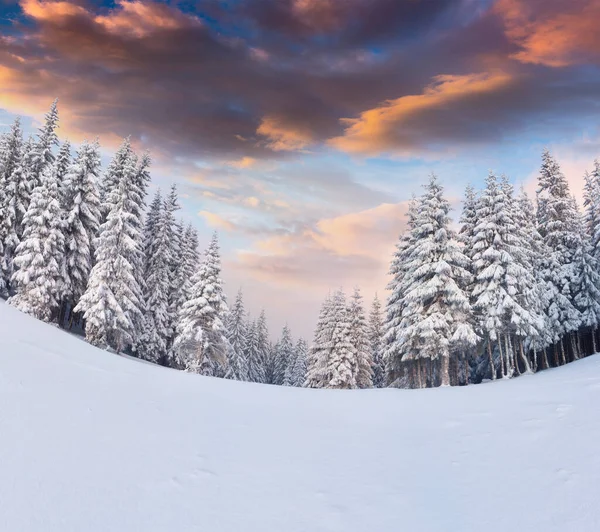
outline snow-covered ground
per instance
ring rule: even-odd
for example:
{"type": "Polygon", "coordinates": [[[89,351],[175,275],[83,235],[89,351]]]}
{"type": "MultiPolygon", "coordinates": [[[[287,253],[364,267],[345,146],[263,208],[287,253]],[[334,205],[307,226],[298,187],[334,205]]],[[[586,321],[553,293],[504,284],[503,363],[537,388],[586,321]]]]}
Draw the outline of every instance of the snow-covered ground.
{"type": "Polygon", "coordinates": [[[600,357],[596,356],[568,366],[511,381],[460,388],[413,390],[326,391],[283,388],[205,378],[134,361],[98,350],[69,335],[0,303],[0,530],[10,532],[153,532],[204,531],[208,532],[431,531],[484,531],[597,532],[600,528],[600,357]]]}

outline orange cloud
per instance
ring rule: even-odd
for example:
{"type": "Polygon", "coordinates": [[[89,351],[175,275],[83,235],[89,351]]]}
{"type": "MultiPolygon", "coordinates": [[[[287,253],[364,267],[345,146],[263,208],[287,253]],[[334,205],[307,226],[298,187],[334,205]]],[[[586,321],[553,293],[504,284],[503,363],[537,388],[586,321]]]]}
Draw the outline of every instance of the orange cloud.
{"type": "Polygon", "coordinates": [[[274,151],[297,151],[301,150],[313,142],[312,135],[307,131],[286,123],[283,119],[274,116],[270,116],[262,119],[261,123],[257,130],[258,134],[268,138],[267,146],[274,151]]]}
{"type": "Polygon", "coordinates": [[[218,215],[218,214],[206,211],[199,211],[198,215],[202,216],[210,226],[217,229],[221,229],[230,232],[235,230],[235,225],[231,222],[218,215]]]}
{"type": "Polygon", "coordinates": [[[427,129],[429,120],[433,123],[443,117],[442,113],[456,105],[465,103],[471,98],[493,93],[510,85],[513,79],[509,74],[502,72],[462,75],[441,75],[434,78],[434,83],[428,86],[422,94],[404,96],[397,99],[387,101],[378,107],[362,112],[357,119],[342,118],[342,123],[347,126],[343,135],[329,140],[329,144],[345,152],[369,155],[375,155],[383,152],[408,153],[412,151],[410,145],[420,128],[427,129]]]}
{"type": "Polygon", "coordinates": [[[320,220],[313,227],[301,229],[294,233],[273,236],[255,243],[254,250],[238,252],[238,267],[246,269],[259,280],[278,286],[292,285],[319,292],[341,284],[358,284],[373,291],[382,291],[387,282],[387,273],[392,251],[399,235],[405,225],[405,216],[408,206],[407,201],[396,204],[383,204],[371,209],[320,220]]]}
{"type": "Polygon", "coordinates": [[[164,4],[148,2],[121,0],[117,3],[120,9],[111,11],[108,16],[96,16],[95,21],[105,27],[107,31],[120,34],[130,34],[140,38],[156,30],[173,30],[192,25],[201,25],[201,21],[196,17],[185,14],[164,4]]]}
{"type": "Polygon", "coordinates": [[[245,156],[240,159],[231,161],[230,160],[228,164],[233,167],[240,169],[249,168],[255,165],[257,161],[254,157],[245,156]]]}
{"type": "Polygon", "coordinates": [[[70,2],[63,1],[31,0],[21,0],[20,4],[25,14],[39,21],[49,21],[56,22],[63,18],[78,16],[90,19],[110,33],[127,34],[137,37],[143,37],[156,30],[172,30],[187,26],[191,23],[197,25],[202,23],[199,19],[163,4],[152,2],[144,2],[133,0],[119,0],[116,7],[106,15],[94,15],[83,7],[70,2]]]}
{"type": "Polygon", "coordinates": [[[600,35],[597,22],[600,18],[600,0],[571,0],[560,2],[545,0],[541,1],[523,0],[498,0],[493,9],[503,20],[507,37],[522,49],[511,57],[525,63],[541,64],[554,67],[560,67],[597,59],[600,54],[600,35]]]}
{"type": "Polygon", "coordinates": [[[41,0],[21,0],[20,4],[23,11],[27,16],[40,20],[51,20],[69,16],[88,16],[89,12],[84,8],[78,5],[64,1],[52,2],[41,0]]]}

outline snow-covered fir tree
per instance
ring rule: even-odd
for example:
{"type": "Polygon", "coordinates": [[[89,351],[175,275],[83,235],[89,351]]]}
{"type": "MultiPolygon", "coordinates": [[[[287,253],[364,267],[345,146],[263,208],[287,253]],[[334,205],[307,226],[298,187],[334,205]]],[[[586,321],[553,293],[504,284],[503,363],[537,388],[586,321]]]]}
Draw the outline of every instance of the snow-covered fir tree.
{"type": "Polygon", "coordinates": [[[58,100],[55,99],[45,117],[44,125],[38,131],[37,141],[27,151],[24,155],[27,172],[27,180],[30,191],[40,185],[42,181],[43,175],[47,167],[52,166],[56,158],[53,151],[55,147],[59,145],[59,141],[56,131],[58,127],[58,100]]]}
{"type": "Polygon", "coordinates": [[[143,232],[143,242],[145,265],[145,276],[147,276],[148,260],[154,253],[154,246],[156,242],[156,227],[160,217],[164,202],[160,188],[158,188],[146,213],[143,232]]]}
{"type": "Polygon", "coordinates": [[[144,323],[144,330],[138,350],[141,357],[147,360],[165,364],[168,351],[168,340],[172,336],[175,319],[171,314],[169,303],[172,285],[172,265],[176,259],[173,248],[173,242],[176,237],[176,222],[174,214],[179,208],[177,197],[176,188],[172,187],[169,195],[165,200],[160,208],[149,247],[150,254],[145,258],[144,323]]]}
{"type": "Polygon", "coordinates": [[[538,178],[537,205],[538,229],[548,250],[548,254],[544,259],[542,266],[547,287],[552,293],[546,313],[549,320],[548,326],[553,335],[555,365],[567,363],[568,354],[567,350],[572,336],[578,329],[581,323],[581,316],[574,304],[574,291],[577,280],[576,276],[575,257],[577,250],[577,237],[574,223],[579,216],[570,193],[567,181],[558,164],[547,149],[542,156],[542,164],[538,178]]]}
{"type": "Polygon", "coordinates": [[[9,133],[2,135],[0,147],[0,297],[7,297],[12,271],[12,257],[18,244],[18,240],[15,226],[16,218],[14,199],[9,188],[12,184],[11,179],[15,170],[21,163],[22,135],[20,127],[20,121],[18,117],[13,124],[9,133]]]}
{"type": "Polygon", "coordinates": [[[186,361],[186,370],[211,376],[218,376],[224,373],[227,361],[228,342],[225,336],[223,320],[227,311],[220,275],[220,258],[218,240],[215,232],[205,253],[205,257],[193,279],[192,297],[184,304],[177,325],[177,333],[174,343],[174,348],[181,358],[186,361]]]}
{"type": "Polygon", "coordinates": [[[470,185],[468,185],[465,191],[462,213],[459,221],[460,227],[458,234],[458,241],[463,244],[463,253],[472,260],[473,256],[473,238],[475,229],[478,224],[477,215],[477,196],[474,188],[470,185]]]}
{"type": "Polygon", "coordinates": [[[409,279],[408,270],[415,241],[414,234],[418,203],[417,199],[413,196],[409,204],[406,228],[396,245],[389,272],[391,279],[387,287],[390,293],[387,299],[386,310],[384,344],[383,358],[385,378],[386,383],[398,382],[405,372],[406,364],[402,362],[403,353],[399,339],[401,331],[401,322],[405,304],[405,296],[408,286],[409,279]]]}
{"type": "MultiPolygon", "coordinates": [[[[590,236],[584,231],[584,220],[580,220],[578,231],[578,243],[574,259],[576,277],[573,287],[573,302],[580,314],[581,326],[591,330],[591,336],[593,352],[597,352],[596,334],[600,320],[600,265],[594,254],[590,236]]],[[[581,349],[579,345],[573,348],[577,359],[581,349]]],[[[581,342],[580,331],[578,331],[577,338],[573,337],[573,341],[581,342]]]]}
{"type": "Polygon", "coordinates": [[[108,166],[104,177],[100,185],[100,197],[102,209],[101,212],[101,224],[105,221],[111,208],[110,201],[113,191],[118,189],[123,180],[131,181],[133,178],[130,174],[135,171],[133,169],[137,163],[137,158],[131,146],[130,138],[128,137],[123,140],[121,144],[108,166]]]}
{"type": "Polygon", "coordinates": [[[373,360],[370,342],[369,341],[369,328],[366,317],[362,300],[363,300],[359,287],[356,287],[352,295],[348,307],[348,313],[350,322],[351,342],[356,354],[356,370],[355,379],[357,388],[371,388],[373,385],[373,360]]]}
{"type": "Polygon", "coordinates": [[[357,352],[352,342],[352,320],[343,290],[339,289],[324,301],[316,328],[314,340],[308,357],[307,374],[304,386],[314,388],[357,388],[358,361],[357,352]]]}
{"type": "Polygon", "coordinates": [[[329,388],[344,389],[357,388],[357,378],[358,371],[357,366],[358,360],[357,351],[352,341],[352,317],[349,312],[344,293],[340,290],[337,295],[333,297],[333,328],[331,334],[330,347],[326,364],[327,383],[325,387],[329,388]]]}
{"type": "Polygon", "coordinates": [[[295,347],[294,364],[291,372],[290,385],[297,387],[302,387],[306,379],[308,350],[308,346],[305,340],[299,337],[295,347]]]}
{"type": "MultiPolygon", "coordinates": [[[[539,319],[531,305],[527,295],[534,294],[535,280],[523,241],[519,237],[512,187],[504,179],[501,184],[494,174],[490,173],[486,181],[486,186],[477,203],[477,224],[474,229],[472,239],[472,269],[474,278],[472,293],[472,301],[479,331],[486,344],[492,378],[497,377],[493,352],[497,347],[500,358],[502,377],[512,377],[518,367],[514,342],[517,336],[519,344],[524,338],[535,336],[539,328],[537,324],[539,319]]],[[[529,369],[528,361],[524,358],[525,369],[529,369]]]]}
{"type": "MultiPolygon", "coordinates": [[[[66,272],[65,298],[71,307],[75,305],[86,290],[93,263],[94,252],[93,243],[99,231],[100,209],[98,186],[98,181],[100,173],[100,157],[98,140],[92,143],[85,141],[79,148],[75,161],[65,174],[62,183],[62,192],[64,224],[63,230],[65,237],[65,264],[66,272]]],[[[54,172],[58,181],[58,172],[54,172]]]]}
{"type": "Polygon", "coordinates": [[[23,232],[23,221],[29,202],[31,190],[27,181],[27,173],[24,164],[24,150],[20,119],[16,118],[9,131],[4,138],[3,148],[0,161],[0,185],[2,196],[0,206],[0,238],[2,249],[0,268],[1,283],[4,287],[4,293],[9,287],[11,278],[14,270],[13,265],[13,257],[23,232]]]}
{"type": "Polygon", "coordinates": [[[177,266],[174,273],[174,280],[172,288],[171,301],[171,313],[176,319],[183,305],[191,296],[192,282],[192,278],[198,267],[200,259],[198,248],[198,231],[190,224],[184,230],[181,226],[179,231],[180,235],[178,239],[179,247],[179,255],[177,258],[177,266]]]}
{"type": "Polygon", "coordinates": [[[65,198],[63,197],[64,189],[64,181],[71,165],[73,163],[71,153],[71,143],[66,139],[61,145],[53,165],[53,170],[55,173],[57,181],[59,185],[59,189],[61,196],[61,206],[65,209],[69,207],[65,202],[65,198]]]}
{"type": "Polygon", "coordinates": [[[295,363],[295,351],[291,332],[289,326],[286,324],[283,329],[281,337],[277,344],[275,349],[274,370],[274,375],[273,384],[289,386],[293,386],[292,373],[293,367],[295,363]]]}
{"type": "Polygon", "coordinates": [[[273,350],[269,339],[270,337],[265,309],[262,309],[257,322],[257,330],[258,352],[260,367],[259,373],[262,375],[263,380],[257,382],[272,383],[272,374],[271,355],[273,350]]]}
{"type": "Polygon", "coordinates": [[[64,244],[58,182],[50,166],[46,166],[43,170],[41,182],[33,191],[23,222],[24,228],[22,239],[15,251],[14,263],[16,268],[11,280],[17,292],[8,300],[11,305],[44,321],[49,322],[56,318],[64,290],[64,244]]]}
{"type": "Polygon", "coordinates": [[[128,166],[123,169],[118,187],[111,189],[106,203],[109,208],[105,222],[100,225],[99,236],[94,243],[96,262],[90,274],[87,288],[73,312],[83,312],[86,338],[90,343],[105,349],[110,348],[118,352],[135,345],[141,333],[141,325],[143,321],[143,306],[142,293],[135,270],[141,259],[141,235],[139,213],[139,199],[140,193],[133,179],[135,169],[130,158],[128,166]]]}
{"type": "Polygon", "coordinates": [[[322,304],[314,335],[314,339],[309,351],[307,363],[307,374],[304,386],[311,388],[323,388],[327,383],[327,362],[329,353],[333,323],[333,299],[329,294],[322,304]]]}
{"type": "Polygon", "coordinates": [[[228,367],[226,376],[231,379],[244,381],[249,380],[249,371],[248,362],[246,358],[248,335],[245,306],[244,306],[242,289],[240,289],[228,315],[226,326],[226,335],[231,348],[228,352],[228,367]]]}
{"type": "MultiPolygon", "coordinates": [[[[429,367],[439,362],[439,385],[450,385],[450,358],[455,359],[461,351],[476,343],[477,337],[472,327],[471,307],[465,289],[470,279],[468,258],[461,251],[451,228],[448,214],[451,207],[443,195],[443,189],[436,177],[432,175],[418,204],[410,246],[411,250],[407,263],[402,268],[406,273],[403,282],[407,285],[401,290],[402,299],[399,303],[401,310],[401,318],[396,330],[399,353],[403,361],[416,361],[417,381],[422,387],[421,361],[427,362],[429,367]]],[[[431,374],[426,380],[433,381],[431,374]]]]}
{"type": "Polygon", "coordinates": [[[244,353],[244,357],[247,361],[248,367],[248,380],[251,382],[256,382],[261,383],[265,382],[265,374],[262,357],[261,349],[259,343],[259,334],[257,320],[248,320],[245,327],[246,331],[246,339],[244,353]]]}
{"type": "Polygon", "coordinates": [[[592,252],[597,260],[600,260],[600,161],[596,159],[594,162],[594,170],[590,173],[586,172],[584,178],[584,202],[585,216],[584,220],[585,224],[585,229],[590,238],[590,244],[592,248],[592,252]]]}
{"type": "Polygon", "coordinates": [[[375,294],[373,301],[369,317],[368,339],[370,352],[373,363],[373,386],[377,388],[383,387],[385,381],[384,370],[383,351],[384,325],[380,299],[375,294]]]}

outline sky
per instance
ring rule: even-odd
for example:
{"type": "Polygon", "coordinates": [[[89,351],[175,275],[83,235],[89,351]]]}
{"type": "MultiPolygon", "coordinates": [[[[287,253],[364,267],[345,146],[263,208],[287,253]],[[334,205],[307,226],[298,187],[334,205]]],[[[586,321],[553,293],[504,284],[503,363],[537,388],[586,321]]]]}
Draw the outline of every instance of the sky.
{"type": "Polygon", "coordinates": [[[223,276],[230,299],[242,287],[249,310],[256,316],[265,307],[274,336],[287,321],[294,334],[310,339],[321,301],[331,289],[361,287],[368,308],[375,293],[385,299],[389,259],[402,228],[408,201],[434,171],[439,176],[453,205],[458,209],[465,185],[480,186],[490,170],[508,175],[512,182],[534,193],[542,148],[547,147],[556,155],[576,194],[580,194],[583,173],[600,153],[600,31],[600,0],[205,0],[196,2],[0,0],[0,130],[20,114],[28,131],[34,131],[54,98],[59,97],[60,137],[75,143],[99,136],[105,163],[125,136],[130,136],[136,148],[153,154],[153,187],[164,189],[176,182],[181,196],[181,217],[197,226],[203,245],[217,229],[223,252],[223,276]]]}

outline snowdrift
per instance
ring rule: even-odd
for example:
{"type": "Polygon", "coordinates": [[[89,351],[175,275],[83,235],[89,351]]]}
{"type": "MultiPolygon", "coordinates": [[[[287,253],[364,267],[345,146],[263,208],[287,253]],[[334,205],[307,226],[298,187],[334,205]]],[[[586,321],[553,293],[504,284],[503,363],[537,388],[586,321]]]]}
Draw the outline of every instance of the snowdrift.
{"type": "Polygon", "coordinates": [[[80,340],[0,303],[0,531],[70,532],[195,531],[217,532],[422,531],[600,531],[600,357],[595,356],[559,369],[509,381],[467,387],[424,390],[325,391],[283,388],[211,379],[145,364],[95,349],[80,340]]]}

